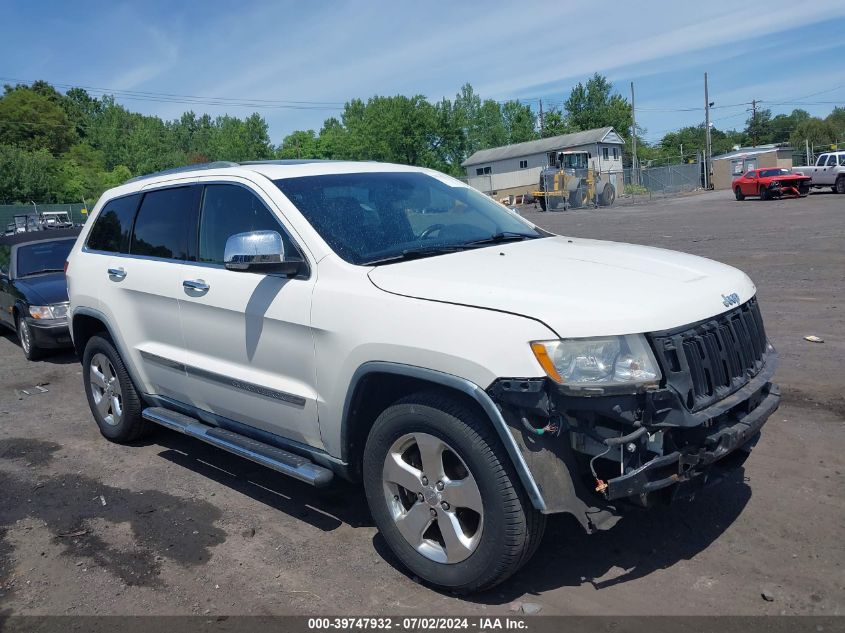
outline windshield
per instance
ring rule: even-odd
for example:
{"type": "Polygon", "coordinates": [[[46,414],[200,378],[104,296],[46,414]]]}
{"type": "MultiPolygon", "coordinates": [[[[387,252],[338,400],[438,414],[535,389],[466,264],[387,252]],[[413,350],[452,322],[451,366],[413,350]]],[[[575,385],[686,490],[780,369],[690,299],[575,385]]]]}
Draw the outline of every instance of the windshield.
{"type": "Polygon", "coordinates": [[[334,251],[346,261],[358,265],[378,263],[414,256],[433,255],[506,241],[544,237],[548,234],[534,227],[478,191],[462,185],[453,186],[439,179],[420,172],[386,172],[321,175],[275,180],[276,184],[299,210],[334,251]]]}
{"type": "Polygon", "coordinates": [[[561,167],[572,169],[583,169],[587,168],[587,157],[586,153],[575,153],[573,154],[565,154],[561,155],[561,167]]]}
{"type": "Polygon", "coordinates": [[[765,169],[760,171],[760,177],[771,177],[776,176],[787,175],[791,173],[791,170],[786,168],[779,168],[775,169],[765,169]]]}
{"type": "Polygon", "coordinates": [[[22,277],[42,272],[63,271],[65,262],[75,242],[74,238],[39,242],[19,246],[17,250],[17,260],[16,277],[22,277]]]}

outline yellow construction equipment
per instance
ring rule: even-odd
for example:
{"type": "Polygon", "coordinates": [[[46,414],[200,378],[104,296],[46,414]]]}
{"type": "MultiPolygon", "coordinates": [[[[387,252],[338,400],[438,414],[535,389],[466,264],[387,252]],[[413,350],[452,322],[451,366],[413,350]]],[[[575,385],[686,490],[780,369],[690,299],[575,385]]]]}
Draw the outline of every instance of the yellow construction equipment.
{"type": "Polygon", "coordinates": [[[543,211],[582,207],[590,205],[611,206],[615,200],[615,189],[611,183],[603,181],[601,177],[590,164],[589,152],[584,151],[562,151],[557,154],[555,164],[541,171],[538,190],[533,192],[534,197],[538,200],[543,211]]]}

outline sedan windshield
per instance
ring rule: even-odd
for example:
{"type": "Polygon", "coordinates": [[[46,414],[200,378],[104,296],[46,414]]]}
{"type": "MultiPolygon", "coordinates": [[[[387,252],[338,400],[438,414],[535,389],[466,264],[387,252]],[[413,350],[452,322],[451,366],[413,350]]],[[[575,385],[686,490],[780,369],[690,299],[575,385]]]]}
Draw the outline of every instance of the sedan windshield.
{"type": "Polygon", "coordinates": [[[406,259],[431,256],[505,242],[539,238],[550,235],[533,226],[476,190],[419,172],[382,172],[322,175],[281,179],[274,182],[299,210],[334,251],[347,262],[360,265],[389,263],[406,259]]]}
{"type": "Polygon", "coordinates": [[[19,246],[17,250],[17,262],[16,276],[21,277],[46,272],[58,272],[63,271],[65,262],[75,242],[75,239],[62,239],[51,241],[43,241],[19,246]]]}
{"type": "Polygon", "coordinates": [[[778,168],[774,169],[765,169],[760,171],[760,176],[764,178],[767,177],[772,177],[785,175],[789,175],[791,172],[791,170],[786,168],[778,168]]]}

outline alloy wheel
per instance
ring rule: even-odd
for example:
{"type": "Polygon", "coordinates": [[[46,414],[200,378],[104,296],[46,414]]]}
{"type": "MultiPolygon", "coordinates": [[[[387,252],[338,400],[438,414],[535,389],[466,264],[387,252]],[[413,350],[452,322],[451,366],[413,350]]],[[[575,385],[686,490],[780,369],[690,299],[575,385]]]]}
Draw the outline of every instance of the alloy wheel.
{"type": "Polygon", "coordinates": [[[89,369],[90,379],[90,387],[95,406],[106,424],[113,426],[120,424],[123,416],[123,407],[121,387],[113,366],[109,359],[103,353],[97,353],[92,357],[89,369]]]}
{"type": "Polygon", "coordinates": [[[18,333],[22,348],[26,355],[30,354],[32,345],[30,329],[24,319],[20,317],[19,322],[18,333]]]}
{"type": "Polygon", "coordinates": [[[443,440],[431,434],[416,432],[401,436],[393,444],[385,457],[382,474],[384,495],[390,513],[399,532],[416,551],[430,560],[441,563],[458,563],[469,557],[479,545],[483,528],[484,513],[480,489],[468,468],[456,451],[443,440]]]}

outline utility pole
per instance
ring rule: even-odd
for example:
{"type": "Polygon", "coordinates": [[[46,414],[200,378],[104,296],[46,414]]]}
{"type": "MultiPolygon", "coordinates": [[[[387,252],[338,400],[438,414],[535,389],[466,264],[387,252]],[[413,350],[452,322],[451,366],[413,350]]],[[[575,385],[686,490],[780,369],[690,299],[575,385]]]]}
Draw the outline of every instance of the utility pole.
{"type": "Polygon", "coordinates": [[[634,85],[632,81],[630,85],[631,89],[632,126],[632,179],[635,184],[639,184],[637,154],[637,133],[635,109],[635,100],[634,85]]]}
{"type": "Polygon", "coordinates": [[[753,99],[751,103],[752,107],[751,109],[752,115],[751,121],[752,137],[752,142],[755,147],[758,143],[758,136],[757,132],[758,128],[757,123],[757,101],[753,99]]]}
{"type": "Polygon", "coordinates": [[[704,74],[705,110],[705,136],[706,140],[705,147],[704,159],[705,189],[709,189],[710,183],[710,161],[712,157],[710,119],[710,110],[711,104],[709,100],[708,83],[708,76],[706,72],[704,74]]]}
{"type": "Polygon", "coordinates": [[[680,160],[681,164],[685,163],[684,162],[683,144],[681,142],[680,147],[680,160]]]}
{"type": "Polygon", "coordinates": [[[806,165],[811,165],[811,159],[810,148],[808,139],[805,139],[806,162],[806,165]]]}
{"type": "Polygon", "coordinates": [[[543,103],[542,99],[539,99],[539,113],[540,133],[542,139],[544,132],[544,118],[543,103]]]}

